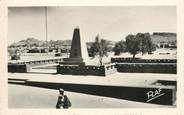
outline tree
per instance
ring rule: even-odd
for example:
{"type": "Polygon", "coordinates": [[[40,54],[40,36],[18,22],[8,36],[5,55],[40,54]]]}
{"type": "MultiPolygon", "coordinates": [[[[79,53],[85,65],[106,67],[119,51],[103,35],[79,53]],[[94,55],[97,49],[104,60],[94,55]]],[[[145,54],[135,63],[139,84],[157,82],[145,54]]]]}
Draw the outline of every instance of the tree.
{"type": "Polygon", "coordinates": [[[121,40],[123,41],[119,41],[119,42],[115,44],[115,46],[113,50],[115,53],[114,55],[120,55],[121,53],[126,51],[126,48],[125,41],[121,40]]]}
{"type": "Polygon", "coordinates": [[[152,51],[156,50],[156,47],[153,43],[151,37],[149,33],[139,33],[135,36],[139,39],[140,39],[140,44],[142,55],[143,55],[148,52],[149,55],[150,53],[151,55],[152,51]]]}
{"type": "Polygon", "coordinates": [[[19,50],[14,48],[15,49],[8,49],[9,54],[11,58],[11,60],[20,60],[20,51],[19,50]]]}
{"type": "Polygon", "coordinates": [[[99,43],[99,36],[96,36],[95,41],[96,42],[92,43],[91,48],[89,50],[91,54],[92,57],[95,57],[98,53],[100,48],[99,43]]]}
{"type": "Polygon", "coordinates": [[[137,54],[141,51],[140,44],[140,39],[138,38],[134,35],[130,35],[126,36],[125,40],[126,39],[125,43],[126,45],[126,49],[129,53],[133,55],[132,60],[134,59],[136,54],[137,54]]]}
{"type": "Polygon", "coordinates": [[[95,39],[95,40],[94,44],[93,42],[90,49],[89,50],[91,54],[92,57],[94,57],[98,55],[99,56],[99,60],[101,66],[102,64],[103,66],[102,59],[104,56],[108,56],[108,48],[109,50],[108,46],[108,42],[106,40],[102,39],[101,40],[98,34],[95,39]]]}
{"type": "Polygon", "coordinates": [[[129,35],[124,39],[126,39],[125,43],[126,45],[126,49],[129,53],[133,55],[132,61],[135,57],[135,55],[141,52],[143,56],[146,53],[151,54],[152,52],[152,51],[156,50],[156,46],[152,43],[151,37],[149,33],[138,33],[135,35],[129,35]]]}

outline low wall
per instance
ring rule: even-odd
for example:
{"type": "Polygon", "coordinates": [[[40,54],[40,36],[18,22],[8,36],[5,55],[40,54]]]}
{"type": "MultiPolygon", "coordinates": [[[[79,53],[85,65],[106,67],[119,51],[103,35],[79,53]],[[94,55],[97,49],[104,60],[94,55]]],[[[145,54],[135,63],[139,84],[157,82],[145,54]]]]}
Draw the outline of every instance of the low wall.
{"type": "Polygon", "coordinates": [[[63,60],[61,59],[46,59],[48,60],[43,60],[33,61],[25,62],[25,63],[30,65],[31,66],[36,66],[48,64],[49,64],[57,63],[63,60]]]}
{"type": "Polygon", "coordinates": [[[8,72],[10,72],[15,73],[13,72],[18,73],[26,73],[30,71],[30,66],[27,64],[8,64],[8,72]]]}
{"type": "Polygon", "coordinates": [[[26,64],[32,66],[36,66],[48,64],[58,63],[62,61],[64,59],[60,58],[58,59],[48,59],[42,60],[28,61],[23,62],[11,63],[8,64],[26,64]]]}
{"type": "Polygon", "coordinates": [[[118,72],[123,72],[138,73],[166,73],[175,74],[177,73],[177,69],[175,68],[177,68],[175,63],[117,63],[116,66],[118,72]]]}
{"type": "Polygon", "coordinates": [[[132,58],[111,58],[111,62],[116,63],[114,62],[119,63],[177,63],[177,60],[175,59],[143,59],[135,58],[133,61],[132,58]]]}
{"type": "MultiPolygon", "coordinates": [[[[62,88],[66,91],[69,91],[74,92],[87,94],[92,95],[102,96],[115,98],[133,101],[148,103],[160,104],[165,105],[171,105],[175,104],[176,100],[176,87],[174,86],[157,86],[153,85],[143,86],[116,86],[102,85],[83,84],[67,83],[59,83],[43,82],[31,81],[27,81],[24,83],[19,83],[19,84],[31,86],[38,87],[53,89],[59,90],[57,89],[62,88]],[[150,96],[151,92],[153,94],[152,96],[148,98],[148,91],[150,96]]],[[[18,84],[17,82],[10,82],[8,83],[14,84],[18,84]]]]}
{"type": "Polygon", "coordinates": [[[60,74],[81,75],[94,75],[105,76],[109,74],[113,73],[117,71],[114,64],[110,65],[102,66],[94,66],[90,65],[82,66],[76,66],[72,65],[74,66],[68,65],[58,65],[57,68],[57,73],[60,74]]]}
{"type": "Polygon", "coordinates": [[[156,84],[166,85],[177,86],[177,81],[175,80],[157,80],[156,82],[152,83],[153,85],[156,84]]]}

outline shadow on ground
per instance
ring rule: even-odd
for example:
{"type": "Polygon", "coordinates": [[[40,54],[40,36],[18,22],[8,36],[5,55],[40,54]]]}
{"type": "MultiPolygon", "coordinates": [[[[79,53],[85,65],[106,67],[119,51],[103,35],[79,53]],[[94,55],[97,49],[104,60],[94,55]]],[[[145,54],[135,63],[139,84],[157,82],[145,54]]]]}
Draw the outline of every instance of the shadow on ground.
{"type": "MultiPolygon", "coordinates": [[[[110,97],[115,98],[128,100],[147,103],[148,97],[147,98],[147,93],[150,91],[154,91],[158,90],[158,87],[138,87],[120,86],[114,86],[96,85],[82,84],[64,83],[59,83],[41,82],[31,81],[19,79],[8,79],[8,83],[10,84],[14,84],[21,85],[37,87],[44,88],[53,89],[58,90],[59,88],[63,88],[64,90],[74,92],[87,94],[101,96],[110,97]]],[[[162,88],[162,93],[166,94],[162,96],[151,101],[149,103],[159,104],[166,105],[172,105],[174,100],[173,95],[173,93],[177,93],[172,90],[167,88],[163,89],[162,88]]]]}

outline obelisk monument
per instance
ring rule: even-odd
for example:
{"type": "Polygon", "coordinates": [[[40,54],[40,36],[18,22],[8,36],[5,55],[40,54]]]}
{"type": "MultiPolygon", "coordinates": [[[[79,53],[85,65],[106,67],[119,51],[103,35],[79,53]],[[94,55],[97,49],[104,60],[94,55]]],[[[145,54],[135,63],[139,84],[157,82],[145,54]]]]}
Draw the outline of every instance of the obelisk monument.
{"type": "Polygon", "coordinates": [[[61,61],[60,63],[57,67],[57,73],[61,74],[78,75],[92,75],[105,76],[109,74],[111,74],[117,72],[117,69],[115,68],[115,64],[100,65],[96,64],[91,60],[88,59],[88,53],[86,45],[86,41],[80,35],[80,30],[78,27],[74,29],[72,41],[70,53],[69,58],[64,58],[62,63],[61,61]]]}
{"type": "Polygon", "coordinates": [[[76,65],[85,65],[87,60],[88,60],[88,53],[86,45],[86,43],[85,39],[81,38],[80,34],[80,30],[78,26],[77,28],[74,29],[72,41],[70,53],[69,58],[65,58],[63,64],[76,65]]]}

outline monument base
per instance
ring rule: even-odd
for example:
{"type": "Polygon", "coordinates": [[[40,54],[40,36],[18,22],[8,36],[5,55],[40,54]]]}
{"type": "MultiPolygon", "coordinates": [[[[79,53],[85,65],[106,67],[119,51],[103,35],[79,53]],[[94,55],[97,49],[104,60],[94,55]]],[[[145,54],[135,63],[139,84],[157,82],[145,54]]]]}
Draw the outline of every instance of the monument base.
{"type": "Polygon", "coordinates": [[[115,73],[116,71],[117,73],[117,69],[115,68],[115,64],[109,64],[101,66],[93,65],[61,65],[61,64],[57,66],[57,73],[60,74],[76,75],[91,75],[104,76],[115,73]]]}
{"type": "Polygon", "coordinates": [[[84,66],[85,64],[84,60],[81,58],[63,58],[63,62],[58,63],[60,64],[67,65],[77,65],[84,66]]]}

